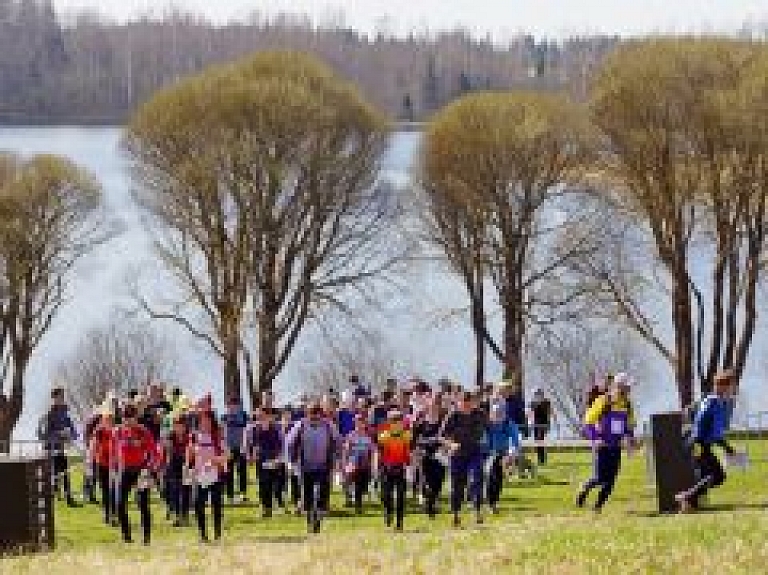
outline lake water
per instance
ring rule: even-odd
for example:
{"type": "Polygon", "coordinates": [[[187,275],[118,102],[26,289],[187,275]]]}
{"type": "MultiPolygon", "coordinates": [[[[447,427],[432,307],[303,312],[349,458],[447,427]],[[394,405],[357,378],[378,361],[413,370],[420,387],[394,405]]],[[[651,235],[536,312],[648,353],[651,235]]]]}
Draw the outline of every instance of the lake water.
{"type": "MultiPolygon", "coordinates": [[[[119,152],[120,129],[116,128],[45,127],[41,128],[0,128],[0,149],[26,154],[47,153],[61,154],[90,170],[103,183],[108,210],[123,221],[125,232],[80,261],[71,286],[71,298],[63,308],[33,358],[28,373],[27,406],[16,436],[27,435],[45,406],[51,383],[56,381],[56,366],[73,351],[80,338],[89,328],[104,325],[114,308],[132,306],[127,278],[140,273],[151,292],[162,293],[167,282],[154,264],[150,242],[131,199],[131,183],[126,170],[126,162],[119,152]]],[[[469,383],[473,377],[473,337],[465,321],[435,321],[445,310],[462,308],[466,303],[462,286],[440,270],[436,264],[423,264],[408,276],[408,289],[402,297],[395,295],[382,311],[371,312],[371,321],[380,326],[396,364],[395,370],[399,376],[419,375],[432,380],[445,376],[469,383]]],[[[159,323],[159,327],[175,341],[180,356],[179,383],[193,394],[211,387],[218,390],[221,379],[219,363],[201,343],[173,324],[159,323]]],[[[384,161],[385,175],[398,182],[406,181],[418,147],[419,134],[396,134],[384,161]]],[[[317,361],[312,340],[305,338],[289,362],[277,385],[277,394],[287,397],[293,394],[306,374],[306,365],[317,361]]],[[[658,382],[648,382],[655,389],[641,412],[672,407],[676,401],[669,371],[662,365],[655,371],[658,382]]],[[[758,393],[765,369],[759,369],[756,364],[751,371],[746,387],[752,410],[765,406],[763,395],[758,393]]],[[[500,376],[500,366],[491,360],[488,367],[489,380],[500,376]]],[[[765,346],[765,337],[756,342],[754,356],[761,356],[765,346]]],[[[648,362],[659,363],[650,357],[648,362]]]]}

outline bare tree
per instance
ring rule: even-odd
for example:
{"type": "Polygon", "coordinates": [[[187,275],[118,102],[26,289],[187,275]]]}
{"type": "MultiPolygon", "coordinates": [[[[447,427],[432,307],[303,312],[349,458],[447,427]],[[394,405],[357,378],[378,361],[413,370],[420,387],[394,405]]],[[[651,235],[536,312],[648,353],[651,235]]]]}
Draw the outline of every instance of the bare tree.
{"type": "Polygon", "coordinates": [[[84,335],[75,351],[59,365],[57,382],[65,388],[70,403],[82,420],[111,393],[116,397],[121,397],[131,389],[137,389],[149,383],[167,382],[175,378],[178,362],[175,349],[169,340],[158,335],[150,325],[125,316],[116,316],[108,324],[91,330],[84,335]]]}
{"type": "Polygon", "coordinates": [[[269,53],[211,70],[162,93],[140,109],[125,135],[142,187],[139,198],[156,224],[158,253],[179,282],[183,299],[170,309],[160,312],[141,300],[150,316],[175,320],[207,343],[223,359],[226,394],[241,393],[240,359],[253,366],[245,342],[252,334],[257,342],[256,380],[247,379],[252,399],[273,385],[308,320],[321,314],[324,307],[344,308],[343,291],[362,288],[392,266],[395,260],[387,255],[395,235],[385,236],[396,211],[396,198],[375,183],[379,160],[386,142],[386,124],[359,96],[355,89],[310,57],[288,53],[269,53]],[[184,311],[186,304],[204,313],[206,323],[202,326],[184,311]]]}
{"type": "Polygon", "coordinates": [[[647,345],[635,332],[619,323],[593,318],[582,318],[578,321],[559,325],[556,330],[541,331],[531,336],[532,343],[529,347],[530,379],[551,395],[559,415],[574,429],[580,427],[586,408],[587,393],[592,384],[609,373],[625,372],[631,375],[637,384],[634,392],[636,401],[647,387],[650,375],[644,349],[647,345]]]}
{"type": "MultiPolygon", "coordinates": [[[[527,327],[539,323],[548,324],[569,318],[573,303],[589,292],[591,284],[574,280],[564,273],[569,260],[593,250],[588,212],[580,211],[580,201],[571,199],[577,192],[563,185],[584,160],[589,149],[585,141],[589,131],[576,107],[559,97],[533,93],[492,94],[466,97],[437,115],[428,131],[423,152],[422,182],[430,197],[428,205],[432,222],[444,219],[447,207],[454,218],[442,226],[433,226],[440,234],[436,243],[441,246],[468,288],[476,292],[485,283],[478,278],[485,273],[494,287],[503,316],[503,334],[501,344],[485,329],[485,322],[476,321],[472,327],[484,330],[483,336],[504,366],[505,376],[523,379],[527,327]],[[455,236],[447,243],[445,229],[455,236]],[[461,228],[472,231],[468,236],[461,228]],[[456,258],[457,251],[465,261],[456,258]]],[[[472,294],[472,304],[478,306],[482,301],[472,294]]]]}
{"type": "Polygon", "coordinates": [[[766,59],[764,46],[725,40],[656,40],[623,47],[607,64],[593,93],[593,115],[607,147],[601,174],[627,218],[651,240],[655,258],[663,267],[662,288],[670,290],[673,343],[667,343],[647,311],[617,277],[602,275],[626,321],[665,357],[674,368],[681,405],[691,404],[697,380],[706,393],[717,369],[732,367],[741,376],[755,330],[757,286],[761,277],[761,261],[765,250],[766,196],[764,157],[768,147],[764,117],[764,86],[760,85],[766,59]],[[692,259],[711,261],[711,304],[707,307],[706,292],[692,271],[692,259]]]}
{"type": "Polygon", "coordinates": [[[81,169],[65,160],[51,156],[38,156],[26,161],[8,154],[0,156],[0,444],[8,440],[23,408],[25,388],[25,372],[33,353],[49,328],[66,297],[68,280],[74,264],[104,238],[101,219],[96,217],[101,205],[101,189],[97,182],[81,169]]]}
{"type": "Polygon", "coordinates": [[[331,332],[324,329],[312,346],[312,351],[302,356],[302,365],[299,371],[301,379],[298,389],[305,394],[320,395],[332,388],[339,390],[345,389],[351,376],[355,375],[375,393],[384,389],[387,379],[394,377],[398,370],[399,363],[395,353],[387,343],[386,337],[375,329],[363,332],[345,329],[331,332]]]}

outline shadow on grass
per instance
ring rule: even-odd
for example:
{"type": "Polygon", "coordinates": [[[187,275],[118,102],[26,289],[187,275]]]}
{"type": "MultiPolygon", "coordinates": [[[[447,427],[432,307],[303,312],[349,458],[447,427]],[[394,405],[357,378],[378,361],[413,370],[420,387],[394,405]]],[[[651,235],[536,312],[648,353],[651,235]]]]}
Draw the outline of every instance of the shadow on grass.
{"type": "Polygon", "coordinates": [[[710,515],[720,513],[756,510],[768,510],[768,503],[724,503],[726,504],[707,505],[689,514],[681,514],[677,512],[673,512],[661,513],[657,511],[629,511],[627,515],[644,518],[666,518],[681,515],[710,515]]]}
{"type": "Polygon", "coordinates": [[[516,479],[507,486],[513,489],[528,488],[537,488],[555,486],[568,486],[572,484],[569,481],[560,479],[551,479],[540,476],[533,479],[516,479]]]}
{"type": "Polygon", "coordinates": [[[260,507],[259,502],[251,501],[247,501],[249,502],[237,503],[223,502],[223,508],[228,509],[254,509],[260,507]]]}
{"type": "Polygon", "coordinates": [[[751,502],[749,503],[735,503],[713,504],[709,504],[701,508],[697,513],[708,513],[729,512],[733,512],[743,510],[768,510],[768,502],[759,503],[755,502],[751,502]]]}

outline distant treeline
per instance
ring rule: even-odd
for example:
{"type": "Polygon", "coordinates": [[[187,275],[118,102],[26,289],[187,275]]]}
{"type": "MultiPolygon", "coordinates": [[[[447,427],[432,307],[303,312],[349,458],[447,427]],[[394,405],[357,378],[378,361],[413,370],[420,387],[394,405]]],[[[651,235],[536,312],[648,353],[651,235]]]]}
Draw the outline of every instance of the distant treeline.
{"type": "Polygon", "coordinates": [[[473,90],[524,87],[571,90],[577,98],[585,93],[589,76],[607,52],[613,49],[619,38],[579,38],[556,43],[523,36],[501,45],[458,31],[427,37],[392,38],[380,34],[373,38],[341,26],[315,27],[306,19],[281,15],[270,20],[254,17],[250,21],[217,26],[196,16],[177,11],[169,13],[162,21],[143,18],[127,24],[109,23],[93,13],[83,13],[64,24],[49,0],[0,0],[0,123],[94,122],[100,123],[121,121],[154,91],[208,65],[260,50],[289,49],[314,53],[361,87],[367,96],[394,117],[406,120],[418,120],[460,95],[473,90]]]}
{"type": "MultiPolygon", "coordinates": [[[[256,51],[286,49],[309,52],[321,58],[360,86],[368,98],[397,119],[421,120],[456,97],[473,90],[529,87],[569,91],[577,100],[585,96],[590,78],[606,54],[615,49],[619,37],[583,37],[554,42],[523,35],[502,44],[475,37],[463,30],[436,34],[397,38],[382,33],[370,36],[339,25],[314,26],[306,17],[283,15],[268,19],[255,14],[247,21],[217,26],[196,15],[170,9],[162,20],[143,17],[127,24],[115,24],[92,12],[83,12],[63,22],[50,0],[0,0],[0,123],[50,123],[55,122],[108,123],[122,121],[141,102],[159,88],[215,62],[227,61],[256,51]]],[[[742,30],[749,37],[765,37],[765,24],[742,30]]]]}

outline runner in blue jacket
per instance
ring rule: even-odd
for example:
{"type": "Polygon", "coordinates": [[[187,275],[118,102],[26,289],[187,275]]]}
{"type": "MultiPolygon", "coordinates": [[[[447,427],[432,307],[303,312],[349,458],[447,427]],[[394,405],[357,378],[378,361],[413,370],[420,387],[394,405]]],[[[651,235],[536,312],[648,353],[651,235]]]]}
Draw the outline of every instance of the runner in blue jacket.
{"type": "Polygon", "coordinates": [[[695,416],[691,436],[695,465],[697,469],[699,480],[693,487],[676,495],[682,512],[688,512],[698,508],[700,499],[710,488],[721,486],[727,477],[722,466],[712,447],[719,445],[728,455],[735,452],[725,439],[725,435],[730,426],[731,408],[730,398],[735,377],[732,371],[726,371],[716,375],[713,393],[703,400],[695,416]]]}

